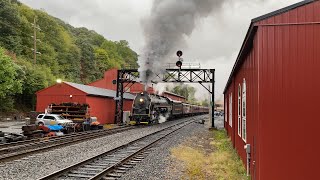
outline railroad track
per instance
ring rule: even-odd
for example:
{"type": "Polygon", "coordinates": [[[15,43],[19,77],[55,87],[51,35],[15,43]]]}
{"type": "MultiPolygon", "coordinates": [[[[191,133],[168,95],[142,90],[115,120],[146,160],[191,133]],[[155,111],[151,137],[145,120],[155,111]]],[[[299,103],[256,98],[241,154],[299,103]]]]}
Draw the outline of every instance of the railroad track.
{"type": "Polygon", "coordinates": [[[16,159],[23,157],[40,152],[42,152],[65,145],[69,145],[104,136],[136,128],[134,125],[129,127],[124,127],[112,129],[91,131],[70,134],[54,138],[50,138],[46,140],[45,138],[41,139],[23,141],[14,143],[10,143],[6,144],[0,146],[0,162],[10,161],[16,159]]]}
{"type": "MultiPolygon", "coordinates": [[[[34,143],[42,141],[46,141],[52,139],[60,139],[73,136],[77,136],[82,135],[94,133],[99,133],[106,130],[94,130],[90,131],[78,132],[67,134],[62,135],[64,136],[57,136],[49,137],[37,138],[20,141],[7,143],[1,144],[0,145],[0,149],[2,149],[10,147],[18,146],[26,144],[34,143]]],[[[116,127],[118,128],[114,128],[114,129],[123,128],[121,127],[116,127]]]]}
{"type": "Polygon", "coordinates": [[[194,120],[181,122],[143,137],[111,150],[103,153],[61,170],[53,173],[38,180],[65,179],[88,179],[92,180],[103,179],[107,179],[111,180],[119,178],[131,168],[135,165],[141,161],[147,156],[150,151],[147,151],[159,142],[168,136],[182,128],[194,122],[194,120]]]}

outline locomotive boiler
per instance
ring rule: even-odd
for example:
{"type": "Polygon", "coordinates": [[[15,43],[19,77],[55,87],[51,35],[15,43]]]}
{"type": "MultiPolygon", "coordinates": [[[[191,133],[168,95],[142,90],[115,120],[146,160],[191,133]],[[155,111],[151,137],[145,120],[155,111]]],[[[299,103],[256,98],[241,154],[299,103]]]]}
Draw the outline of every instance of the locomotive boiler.
{"type": "Polygon", "coordinates": [[[142,92],[137,94],[134,100],[131,115],[131,121],[135,124],[147,124],[158,123],[160,119],[171,119],[181,117],[198,115],[205,114],[209,114],[209,108],[201,106],[188,104],[189,103],[184,103],[170,99],[170,98],[154,94],[150,94],[146,92],[142,92]]]}
{"type": "Polygon", "coordinates": [[[143,124],[158,123],[159,120],[161,116],[166,117],[170,116],[169,115],[172,110],[169,99],[165,97],[153,94],[150,94],[146,92],[142,92],[136,96],[133,103],[132,116],[132,121],[133,121],[137,124],[143,124]]]}

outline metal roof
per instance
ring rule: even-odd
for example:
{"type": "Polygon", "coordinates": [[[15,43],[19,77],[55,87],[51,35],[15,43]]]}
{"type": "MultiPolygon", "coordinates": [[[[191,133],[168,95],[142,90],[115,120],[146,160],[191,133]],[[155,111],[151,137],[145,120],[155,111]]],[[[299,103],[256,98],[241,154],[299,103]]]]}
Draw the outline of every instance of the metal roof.
{"type": "MultiPolygon", "coordinates": [[[[63,82],[71,86],[88,94],[88,95],[99,96],[108,97],[112,97],[112,98],[116,97],[116,91],[111,90],[102,88],[80,84],[68,82],[63,82]]],[[[133,100],[134,99],[134,95],[128,93],[124,93],[124,99],[129,99],[133,100]]]]}
{"type": "Polygon", "coordinates": [[[261,21],[280,14],[284,13],[297,8],[311,3],[316,1],[318,0],[305,0],[286,7],[272,12],[258,17],[251,20],[251,23],[247,32],[246,36],[242,45],[239,53],[228,80],[223,93],[225,93],[227,89],[231,82],[231,80],[239,66],[242,64],[244,58],[243,57],[245,56],[248,49],[251,49],[253,41],[252,43],[252,40],[257,30],[257,27],[254,26],[254,23],[261,21]]]}
{"type": "Polygon", "coordinates": [[[167,91],[165,91],[161,94],[167,94],[171,95],[185,99],[187,98],[180,95],[167,91]]]}
{"type": "Polygon", "coordinates": [[[169,97],[165,97],[170,101],[176,103],[183,103],[180,101],[174,100],[171,98],[169,97]]]}

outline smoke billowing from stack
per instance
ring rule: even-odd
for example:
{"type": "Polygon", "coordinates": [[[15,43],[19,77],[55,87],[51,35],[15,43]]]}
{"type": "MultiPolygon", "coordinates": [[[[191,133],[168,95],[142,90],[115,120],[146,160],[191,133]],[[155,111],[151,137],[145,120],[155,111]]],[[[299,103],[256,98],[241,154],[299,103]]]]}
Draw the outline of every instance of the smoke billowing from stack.
{"type": "Polygon", "coordinates": [[[143,23],[146,42],[143,54],[139,59],[140,71],[142,81],[146,83],[150,83],[152,77],[154,77],[154,73],[159,73],[167,62],[168,63],[170,57],[176,53],[174,52],[180,48],[184,43],[186,36],[190,36],[196,26],[196,22],[202,18],[207,17],[213,10],[221,8],[224,1],[222,0],[154,0],[150,17],[146,19],[143,23]]]}

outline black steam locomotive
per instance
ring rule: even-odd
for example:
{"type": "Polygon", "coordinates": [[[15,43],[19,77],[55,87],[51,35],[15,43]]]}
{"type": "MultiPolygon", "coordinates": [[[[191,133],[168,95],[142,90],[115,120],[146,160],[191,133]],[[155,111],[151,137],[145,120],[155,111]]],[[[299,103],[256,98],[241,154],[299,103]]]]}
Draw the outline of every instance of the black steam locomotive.
{"type": "Polygon", "coordinates": [[[154,94],[150,94],[146,92],[142,92],[136,96],[133,104],[132,112],[131,121],[136,124],[144,124],[159,123],[159,122],[175,118],[177,117],[190,116],[205,114],[209,113],[209,108],[190,104],[186,103],[181,103],[183,102],[173,100],[167,97],[161,96],[154,94]]]}

